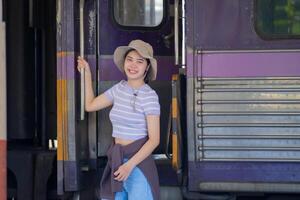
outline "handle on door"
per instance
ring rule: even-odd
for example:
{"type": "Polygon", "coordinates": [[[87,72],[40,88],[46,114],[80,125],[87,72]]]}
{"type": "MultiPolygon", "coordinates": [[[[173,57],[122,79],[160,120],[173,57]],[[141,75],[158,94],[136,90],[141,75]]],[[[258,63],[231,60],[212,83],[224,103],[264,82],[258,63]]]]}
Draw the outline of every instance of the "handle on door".
{"type": "MultiPolygon", "coordinates": [[[[85,118],[85,70],[81,68],[80,71],[81,75],[80,82],[80,98],[81,96],[80,103],[81,101],[80,110],[80,120],[84,120],[85,118]]],[[[80,56],[83,57],[84,57],[84,0],[80,0],[80,56]]]]}
{"type": "Polygon", "coordinates": [[[182,22],[181,31],[182,35],[181,48],[182,46],[181,53],[181,64],[182,68],[186,68],[186,44],[185,35],[186,37],[185,33],[186,29],[185,25],[186,21],[185,8],[185,0],[182,0],[181,3],[181,24],[182,22]]]}
{"type": "Polygon", "coordinates": [[[185,24],[186,20],[185,11],[185,0],[175,0],[174,5],[174,33],[175,53],[175,64],[181,66],[181,68],[185,68],[186,66],[186,57],[185,59],[186,53],[185,33],[185,24]],[[181,33],[181,41],[179,41],[179,33],[181,33]],[[181,19],[181,27],[178,26],[181,19]],[[181,50],[179,50],[179,47],[181,43],[181,50]],[[181,56],[181,60],[179,61],[180,56],[181,56]],[[180,5],[180,1],[181,3],[181,8],[180,5]]]}
{"type": "Polygon", "coordinates": [[[175,0],[174,5],[174,39],[175,55],[175,65],[178,65],[179,63],[179,25],[178,27],[179,19],[179,0],[175,0]]]}

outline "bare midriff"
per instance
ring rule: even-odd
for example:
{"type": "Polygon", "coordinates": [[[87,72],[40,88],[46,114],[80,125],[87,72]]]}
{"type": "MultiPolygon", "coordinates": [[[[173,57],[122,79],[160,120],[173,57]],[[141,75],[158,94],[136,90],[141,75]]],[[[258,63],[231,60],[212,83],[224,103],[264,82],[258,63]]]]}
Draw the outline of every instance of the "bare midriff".
{"type": "Polygon", "coordinates": [[[118,138],[114,138],[115,144],[121,144],[122,146],[126,146],[126,145],[130,144],[136,140],[130,140],[118,138]]]}

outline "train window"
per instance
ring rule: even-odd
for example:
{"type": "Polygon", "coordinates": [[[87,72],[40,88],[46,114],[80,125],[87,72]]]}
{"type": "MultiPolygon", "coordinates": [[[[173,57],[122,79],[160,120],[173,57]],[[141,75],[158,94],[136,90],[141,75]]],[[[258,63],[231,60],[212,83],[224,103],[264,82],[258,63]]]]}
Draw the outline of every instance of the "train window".
{"type": "Polygon", "coordinates": [[[271,38],[292,38],[300,36],[300,0],[266,0],[262,1],[260,0],[256,0],[256,28],[259,34],[264,37],[271,38]]]}
{"type": "Polygon", "coordinates": [[[164,5],[163,0],[114,0],[113,2],[114,16],[117,23],[123,26],[144,27],[155,27],[161,24],[164,14],[164,5]]]}

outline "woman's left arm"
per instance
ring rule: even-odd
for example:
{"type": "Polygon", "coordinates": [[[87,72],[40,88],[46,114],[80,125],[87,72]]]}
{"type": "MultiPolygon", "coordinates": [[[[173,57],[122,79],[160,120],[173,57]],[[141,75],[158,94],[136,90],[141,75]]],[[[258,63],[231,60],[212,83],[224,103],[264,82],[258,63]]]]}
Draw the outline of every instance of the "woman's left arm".
{"type": "Polygon", "coordinates": [[[160,116],[158,115],[147,115],[146,120],[147,118],[148,134],[149,140],[142,146],[140,150],[125,163],[119,167],[117,171],[113,174],[117,177],[115,177],[115,180],[122,181],[126,180],[130,174],[133,168],[136,166],[150,155],[159,144],[160,142],[160,116]]]}

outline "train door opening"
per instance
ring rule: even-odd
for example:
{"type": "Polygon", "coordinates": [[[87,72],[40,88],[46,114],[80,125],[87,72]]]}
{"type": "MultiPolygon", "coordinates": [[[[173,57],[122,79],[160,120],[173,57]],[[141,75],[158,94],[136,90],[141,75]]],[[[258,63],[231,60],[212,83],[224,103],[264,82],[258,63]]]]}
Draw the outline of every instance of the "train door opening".
{"type": "MultiPolygon", "coordinates": [[[[109,1],[101,0],[97,9],[98,17],[97,25],[98,29],[96,45],[98,45],[98,86],[97,90],[98,94],[103,92],[121,80],[126,78],[117,68],[113,62],[113,54],[116,47],[121,46],[126,46],[132,40],[137,39],[141,39],[151,44],[154,50],[154,55],[158,62],[158,68],[157,79],[149,84],[158,94],[161,107],[160,126],[160,131],[161,139],[159,147],[155,150],[154,154],[158,168],[161,186],[165,186],[169,188],[179,186],[182,182],[177,180],[177,176],[181,171],[181,156],[179,151],[175,158],[172,149],[174,144],[178,151],[182,138],[178,139],[178,136],[171,133],[179,133],[180,128],[184,129],[184,123],[180,123],[185,121],[185,78],[184,69],[179,70],[184,64],[182,62],[184,55],[181,50],[184,45],[182,42],[184,37],[182,29],[181,1],[162,1],[158,0],[142,1],[129,1],[119,0],[109,1]],[[175,53],[175,48],[179,51],[175,53]],[[107,32],[110,33],[108,38],[107,32]]],[[[110,108],[97,113],[98,140],[97,145],[98,149],[97,156],[101,159],[105,157],[106,150],[111,142],[112,127],[109,120],[108,115],[110,108]]],[[[174,199],[169,189],[168,192],[164,194],[166,198],[174,199]]],[[[87,9],[86,13],[91,13],[87,9]]]]}
{"type": "MultiPolygon", "coordinates": [[[[96,94],[100,94],[121,80],[126,78],[115,66],[113,60],[113,54],[116,47],[127,45],[131,40],[141,39],[151,44],[154,50],[154,55],[158,62],[158,69],[157,80],[149,84],[158,94],[161,107],[161,121],[160,125],[161,135],[160,145],[154,153],[157,161],[160,180],[162,186],[179,186],[176,172],[172,167],[172,161],[164,154],[171,155],[170,139],[170,124],[178,119],[173,120],[171,113],[172,102],[176,102],[172,87],[176,81],[184,80],[184,74],[177,79],[179,64],[174,62],[175,56],[174,51],[175,47],[174,36],[175,29],[174,22],[175,18],[174,13],[175,8],[179,10],[179,2],[155,0],[147,1],[124,1],[116,0],[112,1],[102,0],[97,1],[91,0],[84,1],[58,1],[57,10],[57,29],[58,75],[58,92],[60,96],[58,100],[58,117],[62,122],[58,124],[58,178],[58,189],[59,193],[76,192],[76,197],[85,198],[91,187],[99,187],[99,179],[106,162],[106,151],[112,139],[111,134],[113,130],[108,117],[109,107],[96,113],[80,113],[82,103],[80,96],[83,92],[80,81],[81,75],[74,69],[77,55],[82,54],[89,63],[92,73],[92,83],[96,94]]],[[[179,25],[176,34],[180,34],[179,25]]],[[[175,193],[169,192],[165,195],[171,195],[175,193]]],[[[184,92],[181,99],[185,99],[184,92]]],[[[181,44],[176,44],[179,49],[181,44]]]]}
{"type": "Polygon", "coordinates": [[[46,199],[47,191],[46,187],[56,189],[56,183],[52,177],[57,175],[53,170],[55,164],[55,156],[56,152],[49,149],[49,140],[53,142],[56,138],[56,22],[56,6],[55,1],[49,0],[44,1],[28,0],[20,1],[16,0],[3,1],[4,20],[6,24],[7,95],[7,165],[8,169],[7,178],[7,194],[8,198],[37,199],[46,199]]]}

